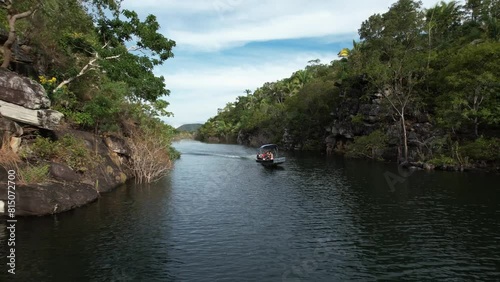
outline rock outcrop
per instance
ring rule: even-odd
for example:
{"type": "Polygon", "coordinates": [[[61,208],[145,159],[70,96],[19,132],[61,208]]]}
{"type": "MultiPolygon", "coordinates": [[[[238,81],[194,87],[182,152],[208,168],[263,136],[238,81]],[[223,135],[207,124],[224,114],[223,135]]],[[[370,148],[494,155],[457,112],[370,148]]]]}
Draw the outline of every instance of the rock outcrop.
{"type": "MultiPolygon", "coordinates": [[[[53,162],[49,163],[49,172],[50,178],[46,183],[21,185],[18,178],[15,192],[16,194],[16,215],[20,216],[37,215],[44,215],[62,212],[85,205],[97,199],[100,193],[108,192],[125,183],[127,179],[131,178],[131,173],[115,157],[117,153],[113,151],[117,148],[108,147],[105,142],[105,138],[88,132],[73,130],[60,130],[54,132],[55,139],[61,138],[65,135],[69,134],[75,138],[83,140],[88,150],[96,153],[95,162],[93,166],[93,170],[84,173],[75,171],[65,164],[53,162]]],[[[0,201],[7,202],[8,196],[6,180],[7,180],[7,172],[0,166],[0,201]]],[[[125,142],[114,137],[116,143],[125,142]]],[[[0,210],[1,217],[3,210],[0,210]]]]}
{"type": "MultiPolygon", "coordinates": [[[[16,209],[15,216],[36,216],[59,213],[79,207],[96,200],[100,194],[90,185],[82,183],[73,183],[69,184],[65,183],[51,182],[52,183],[17,186],[16,193],[16,209]]],[[[0,201],[7,203],[6,189],[0,189],[0,201]]]]}
{"type": "Polygon", "coordinates": [[[52,129],[56,128],[64,114],[50,109],[50,102],[44,89],[40,84],[30,79],[4,69],[0,69],[0,115],[14,121],[47,129],[52,129]]]}
{"type": "MultiPolygon", "coordinates": [[[[9,71],[0,69],[0,150],[7,150],[15,153],[28,142],[24,136],[28,131],[31,136],[35,131],[42,135],[47,136],[56,141],[68,135],[83,142],[89,152],[95,154],[94,163],[89,165],[92,169],[88,171],[74,171],[68,164],[44,160],[35,160],[35,162],[41,161],[48,166],[48,180],[43,183],[22,184],[19,178],[15,179],[16,216],[43,215],[58,213],[82,206],[96,200],[101,192],[107,192],[124,183],[132,175],[123,164],[125,159],[129,157],[128,148],[125,141],[117,137],[101,137],[88,132],[69,129],[63,129],[58,126],[63,114],[50,109],[50,102],[43,87],[38,83],[30,79],[9,71]]],[[[8,175],[6,170],[0,165],[0,216],[6,211],[8,195],[7,184],[8,175]]],[[[20,172],[16,170],[17,178],[20,172]]]]}
{"type": "Polygon", "coordinates": [[[50,101],[47,96],[43,86],[29,78],[21,76],[16,73],[0,68],[0,97],[3,101],[35,110],[40,109],[46,109],[50,107],[50,101]]]}
{"type": "Polygon", "coordinates": [[[111,146],[118,144],[125,144],[125,141],[114,136],[115,143],[107,145],[105,137],[94,135],[93,133],[70,129],[62,130],[54,131],[56,141],[57,140],[62,138],[66,135],[70,135],[77,139],[83,140],[87,148],[96,155],[93,171],[83,174],[78,181],[84,183],[94,186],[94,189],[99,192],[107,192],[124,183],[131,176],[126,167],[122,165],[122,161],[116,157],[119,156],[124,156],[115,152],[116,147],[111,146]]]}
{"type": "Polygon", "coordinates": [[[255,147],[259,147],[264,144],[271,143],[271,135],[266,132],[262,130],[257,130],[256,132],[250,133],[239,132],[237,138],[237,143],[239,144],[243,144],[247,146],[255,147]]]}

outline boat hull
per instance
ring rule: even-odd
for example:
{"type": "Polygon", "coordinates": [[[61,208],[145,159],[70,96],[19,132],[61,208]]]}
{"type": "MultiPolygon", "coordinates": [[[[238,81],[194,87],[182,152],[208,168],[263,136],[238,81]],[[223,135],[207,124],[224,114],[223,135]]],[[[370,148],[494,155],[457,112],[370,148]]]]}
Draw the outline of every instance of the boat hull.
{"type": "Polygon", "coordinates": [[[267,160],[257,159],[256,162],[257,162],[264,166],[277,166],[285,162],[285,158],[283,157],[279,158],[276,158],[272,160],[267,160]]]}

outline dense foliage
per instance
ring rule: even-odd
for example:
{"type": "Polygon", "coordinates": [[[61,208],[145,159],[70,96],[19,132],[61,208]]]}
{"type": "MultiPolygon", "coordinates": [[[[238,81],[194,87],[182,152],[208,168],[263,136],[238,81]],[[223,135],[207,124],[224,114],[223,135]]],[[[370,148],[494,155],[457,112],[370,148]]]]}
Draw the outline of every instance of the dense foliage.
{"type": "MultiPolygon", "coordinates": [[[[43,85],[52,103],[52,108],[64,113],[66,121],[71,127],[92,131],[97,134],[112,133],[132,138],[130,132],[140,135],[154,131],[159,144],[165,145],[164,151],[174,158],[174,151],[169,147],[174,134],[174,129],[161,121],[160,117],[172,115],[166,109],[169,103],[163,99],[169,93],[162,76],[157,76],[152,72],[154,68],[173,56],[172,49],[175,45],[174,41],[164,37],[159,31],[160,27],[154,15],[149,15],[143,20],[133,11],[121,9],[121,0],[31,0],[27,1],[13,0],[0,1],[0,28],[8,33],[8,39],[1,49],[0,58],[2,66],[29,76],[43,85]],[[18,60],[21,55],[20,50],[33,62],[21,68],[18,60]]],[[[60,158],[64,158],[60,151],[54,151],[60,158]]],[[[43,144],[43,139],[34,144],[43,144]]]]}
{"type": "Polygon", "coordinates": [[[353,127],[364,124],[367,117],[356,109],[343,116],[341,112],[350,106],[349,101],[367,102],[375,96],[382,98],[380,105],[387,118],[378,121],[376,134],[364,138],[351,136],[348,141],[358,145],[351,145],[351,154],[378,158],[379,149],[388,144],[380,144],[388,141],[382,136],[395,127],[399,135],[399,147],[403,158],[408,159],[408,127],[424,114],[435,129],[442,134],[445,145],[437,147],[433,145],[437,139],[430,140],[426,152],[418,152],[423,160],[443,155],[457,159],[457,154],[452,152],[455,144],[463,145],[462,154],[468,154],[471,158],[498,159],[498,155],[492,151],[483,156],[478,153],[477,147],[487,150],[496,150],[499,141],[498,135],[500,116],[500,0],[468,0],[464,6],[455,1],[439,3],[428,9],[423,9],[420,1],[400,0],[391,6],[386,13],[373,15],[361,24],[359,31],[360,41],[354,42],[351,49],[345,48],[338,54],[340,58],[327,64],[311,61],[308,66],[279,81],[266,83],[254,91],[246,90],[246,95],[238,97],[235,102],[229,103],[204,125],[199,131],[199,139],[204,140],[218,140],[235,143],[237,137],[264,135],[266,141],[284,143],[289,138],[295,148],[321,148],[332,124],[347,121],[353,127]],[[481,135],[489,139],[478,139],[481,135]]]}

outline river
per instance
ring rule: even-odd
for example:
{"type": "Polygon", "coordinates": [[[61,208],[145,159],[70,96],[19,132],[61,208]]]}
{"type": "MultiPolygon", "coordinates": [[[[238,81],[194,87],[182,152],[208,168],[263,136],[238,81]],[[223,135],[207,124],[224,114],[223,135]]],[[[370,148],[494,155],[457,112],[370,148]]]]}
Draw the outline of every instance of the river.
{"type": "Polygon", "coordinates": [[[281,169],[267,169],[254,162],[255,149],[234,145],[205,144],[193,141],[180,141],[173,145],[183,154],[169,175],[153,185],[137,185],[130,183],[100,197],[98,201],[82,208],[52,216],[19,219],[16,228],[16,275],[7,274],[5,224],[0,224],[1,281],[284,281],[417,280],[500,280],[500,176],[495,174],[415,171],[398,171],[397,165],[301,153],[286,153],[287,161],[281,169]]]}

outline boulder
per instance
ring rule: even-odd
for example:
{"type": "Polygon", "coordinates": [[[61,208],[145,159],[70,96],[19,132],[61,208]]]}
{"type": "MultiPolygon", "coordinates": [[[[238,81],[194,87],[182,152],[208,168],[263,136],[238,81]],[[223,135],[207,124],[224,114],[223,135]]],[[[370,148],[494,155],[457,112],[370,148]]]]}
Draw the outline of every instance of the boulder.
{"type": "Polygon", "coordinates": [[[427,163],[424,163],[423,168],[426,170],[434,170],[435,168],[435,166],[431,164],[427,163]]]}
{"type": "Polygon", "coordinates": [[[130,156],[130,149],[123,138],[120,138],[115,136],[109,135],[111,136],[107,136],[103,139],[107,147],[112,151],[118,154],[126,156],[130,156]]]}
{"type": "MultiPolygon", "coordinates": [[[[91,186],[79,183],[73,183],[69,186],[62,183],[49,183],[47,184],[42,184],[24,185],[18,184],[16,188],[16,216],[20,216],[37,215],[37,216],[57,213],[70,210],[84,205],[96,200],[100,194],[91,186]]],[[[0,186],[0,201],[7,202],[7,185],[0,186]]]]}
{"type": "Polygon", "coordinates": [[[18,74],[4,69],[0,69],[0,100],[30,109],[34,110],[43,109],[48,109],[50,106],[50,101],[42,85],[26,77],[21,76],[18,74]]]}
{"type": "Polygon", "coordinates": [[[23,128],[18,124],[10,119],[4,118],[0,116],[0,132],[9,132],[10,134],[10,136],[18,137],[22,135],[23,133],[23,128]]]}
{"type": "Polygon", "coordinates": [[[51,163],[49,171],[50,175],[54,178],[58,180],[67,181],[74,181],[76,182],[80,180],[80,176],[74,171],[69,167],[67,165],[56,163],[51,163]]]}
{"type": "MultiPolygon", "coordinates": [[[[81,131],[72,129],[67,129],[63,130],[57,130],[53,131],[56,140],[62,139],[65,135],[70,135],[77,139],[81,139],[89,150],[94,154],[97,153],[98,157],[95,158],[95,166],[94,173],[90,174],[84,174],[79,181],[93,186],[96,191],[101,192],[108,192],[123,183],[126,179],[124,180],[123,175],[126,175],[120,163],[113,161],[112,154],[115,154],[106,144],[103,137],[94,134],[90,132],[81,131]]],[[[126,146],[125,142],[122,146],[126,146]]]]}
{"type": "Polygon", "coordinates": [[[19,137],[11,137],[10,140],[10,147],[12,151],[12,152],[17,153],[19,150],[21,143],[21,138],[19,137]]]}

